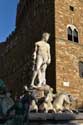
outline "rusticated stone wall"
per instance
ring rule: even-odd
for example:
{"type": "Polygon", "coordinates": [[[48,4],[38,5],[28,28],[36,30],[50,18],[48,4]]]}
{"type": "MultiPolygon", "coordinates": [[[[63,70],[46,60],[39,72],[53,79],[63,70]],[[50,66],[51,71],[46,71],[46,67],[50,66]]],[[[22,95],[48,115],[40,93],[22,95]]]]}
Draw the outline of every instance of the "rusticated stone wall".
{"type": "Polygon", "coordinates": [[[79,62],[82,61],[83,61],[83,46],[72,43],[67,43],[70,41],[66,41],[59,39],[57,39],[56,50],[56,56],[57,54],[56,59],[56,82],[57,80],[56,84],[57,82],[56,87],[58,92],[66,92],[70,93],[75,96],[78,100],[77,102],[80,107],[81,103],[83,106],[83,78],[80,77],[79,70],[79,62]]]}
{"type": "Polygon", "coordinates": [[[68,40],[67,39],[67,25],[71,24],[72,25],[73,25],[77,28],[79,36],[79,43],[82,44],[83,44],[83,27],[82,29],[83,25],[83,1],[81,0],[65,0],[63,1],[59,0],[55,0],[55,16],[56,14],[55,22],[56,26],[55,24],[56,28],[56,37],[59,38],[68,40]],[[74,9],[74,11],[72,11],[71,12],[70,7],[71,5],[74,9]]]}
{"type": "Polygon", "coordinates": [[[55,9],[56,7],[55,12],[56,17],[55,19],[56,39],[56,86],[57,92],[67,92],[73,94],[78,100],[76,105],[80,107],[83,107],[83,79],[81,76],[80,78],[79,67],[79,62],[82,61],[83,63],[83,27],[83,13],[82,15],[83,9],[83,1],[79,0],[64,0],[64,2],[59,0],[56,0],[55,9]],[[68,41],[67,34],[67,25],[70,25],[68,24],[73,25],[78,29],[78,33],[79,43],[76,43],[72,41],[68,41]],[[70,6],[74,7],[74,11],[70,10],[70,6]]]}

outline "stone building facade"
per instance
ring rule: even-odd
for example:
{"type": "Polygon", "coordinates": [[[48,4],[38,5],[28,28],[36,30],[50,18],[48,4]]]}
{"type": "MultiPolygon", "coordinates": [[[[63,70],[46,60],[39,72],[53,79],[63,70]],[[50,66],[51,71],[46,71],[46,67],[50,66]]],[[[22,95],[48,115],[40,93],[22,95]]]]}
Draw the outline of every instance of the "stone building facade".
{"type": "Polygon", "coordinates": [[[16,27],[15,31],[11,33],[11,34],[4,43],[1,43],[0,48],[0,78],[5,80],[8,85],[9,88],[15,91],[21,91],[22,86],[26,84],[30,84],[31,79],[32,59],[32,54],[34,50],[34,43],[39,40],[40,40],[43,32],[49,32],[51,35],[49,42],[49,43],[51,47],[51,55],[52,61],[47,71],[47,84],[51,85],[57,93],[58,92],[68,92],[79,98],[80,102],[76,105],[79,106],[83,106],[83,53],[83,33],[82,29],[83,23],[83,1],[81,0],[64,0],[64,2],[60,0],[20,0],[20,1],[17,7],[16,26],[16,27]]]}
{"type": "Polygon", "coordinates": [[[69,92],[78,98],[80,101],[79,105],[82,105],[83,107],[83,13],[82,15],[83,9],[83,1],[81,0],[68,0],[60,1],[56,0],[55,7],[55,23],[56,35],[55,33],[56,39],[56,75],[56,85],[57,91],[69,92]]]}

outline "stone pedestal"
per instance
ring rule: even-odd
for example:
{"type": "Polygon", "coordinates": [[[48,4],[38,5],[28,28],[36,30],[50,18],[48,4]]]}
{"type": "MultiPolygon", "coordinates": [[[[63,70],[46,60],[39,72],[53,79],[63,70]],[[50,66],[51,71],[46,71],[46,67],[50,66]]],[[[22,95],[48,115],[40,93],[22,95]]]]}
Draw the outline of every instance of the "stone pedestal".
{"type": "Polygon", "coordinates": [[[51,88],[51,87],[47,85],[44,85],[40,87],[35,86],[31,89],[29,90],[32,91],[32,95],[36,97],[35,98],[39,99],[45,96],[45,93],[49,91],[51,88]]]}
{"type": "Polygon", "coordinates": [[[76,114],[66,113],[30,113],[29,116],[29,125],[83,125],[83,113],[76,114]]]}

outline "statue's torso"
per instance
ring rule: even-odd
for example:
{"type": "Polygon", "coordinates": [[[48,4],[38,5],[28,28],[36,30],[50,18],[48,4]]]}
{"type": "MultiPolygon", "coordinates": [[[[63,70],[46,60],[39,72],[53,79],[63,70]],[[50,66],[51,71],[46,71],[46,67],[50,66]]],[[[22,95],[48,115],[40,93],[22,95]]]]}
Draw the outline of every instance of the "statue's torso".
{"type": "Polygon", "coordinates": [[[43,41],[40,41],[36,43],[37,49],[37,57],[40,56],[42,57],[40,58],[46,59],[44,60],[48,59],[49,54],[50,52],[49,51],[50,49],[49,44],[43,41]]]}

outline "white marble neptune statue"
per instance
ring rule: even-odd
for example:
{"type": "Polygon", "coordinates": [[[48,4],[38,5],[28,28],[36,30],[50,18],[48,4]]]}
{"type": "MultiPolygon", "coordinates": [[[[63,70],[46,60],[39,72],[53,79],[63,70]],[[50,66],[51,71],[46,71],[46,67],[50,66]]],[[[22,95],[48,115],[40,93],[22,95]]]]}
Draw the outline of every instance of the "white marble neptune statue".
{"type": "Polygon", "coordinates": [[[42,35],[42,39],[39,41],[35,43],[35,49],[33,55],[33,61],[34,59],[33,63],[34,61],[33,68],[34,66],[33,72],[31,84],[31,88],[32,87],[36,86],[35,84],[35,80],[37,77],[38,81],[37,87],[38,85],[38,87],[42,87],[41,86],[46,84],[46,69],[47,67],[51,62],[50,47],[51,46],[47,43],[49,39],[50,35],[49,33],[43,33],[42,35]]]}

